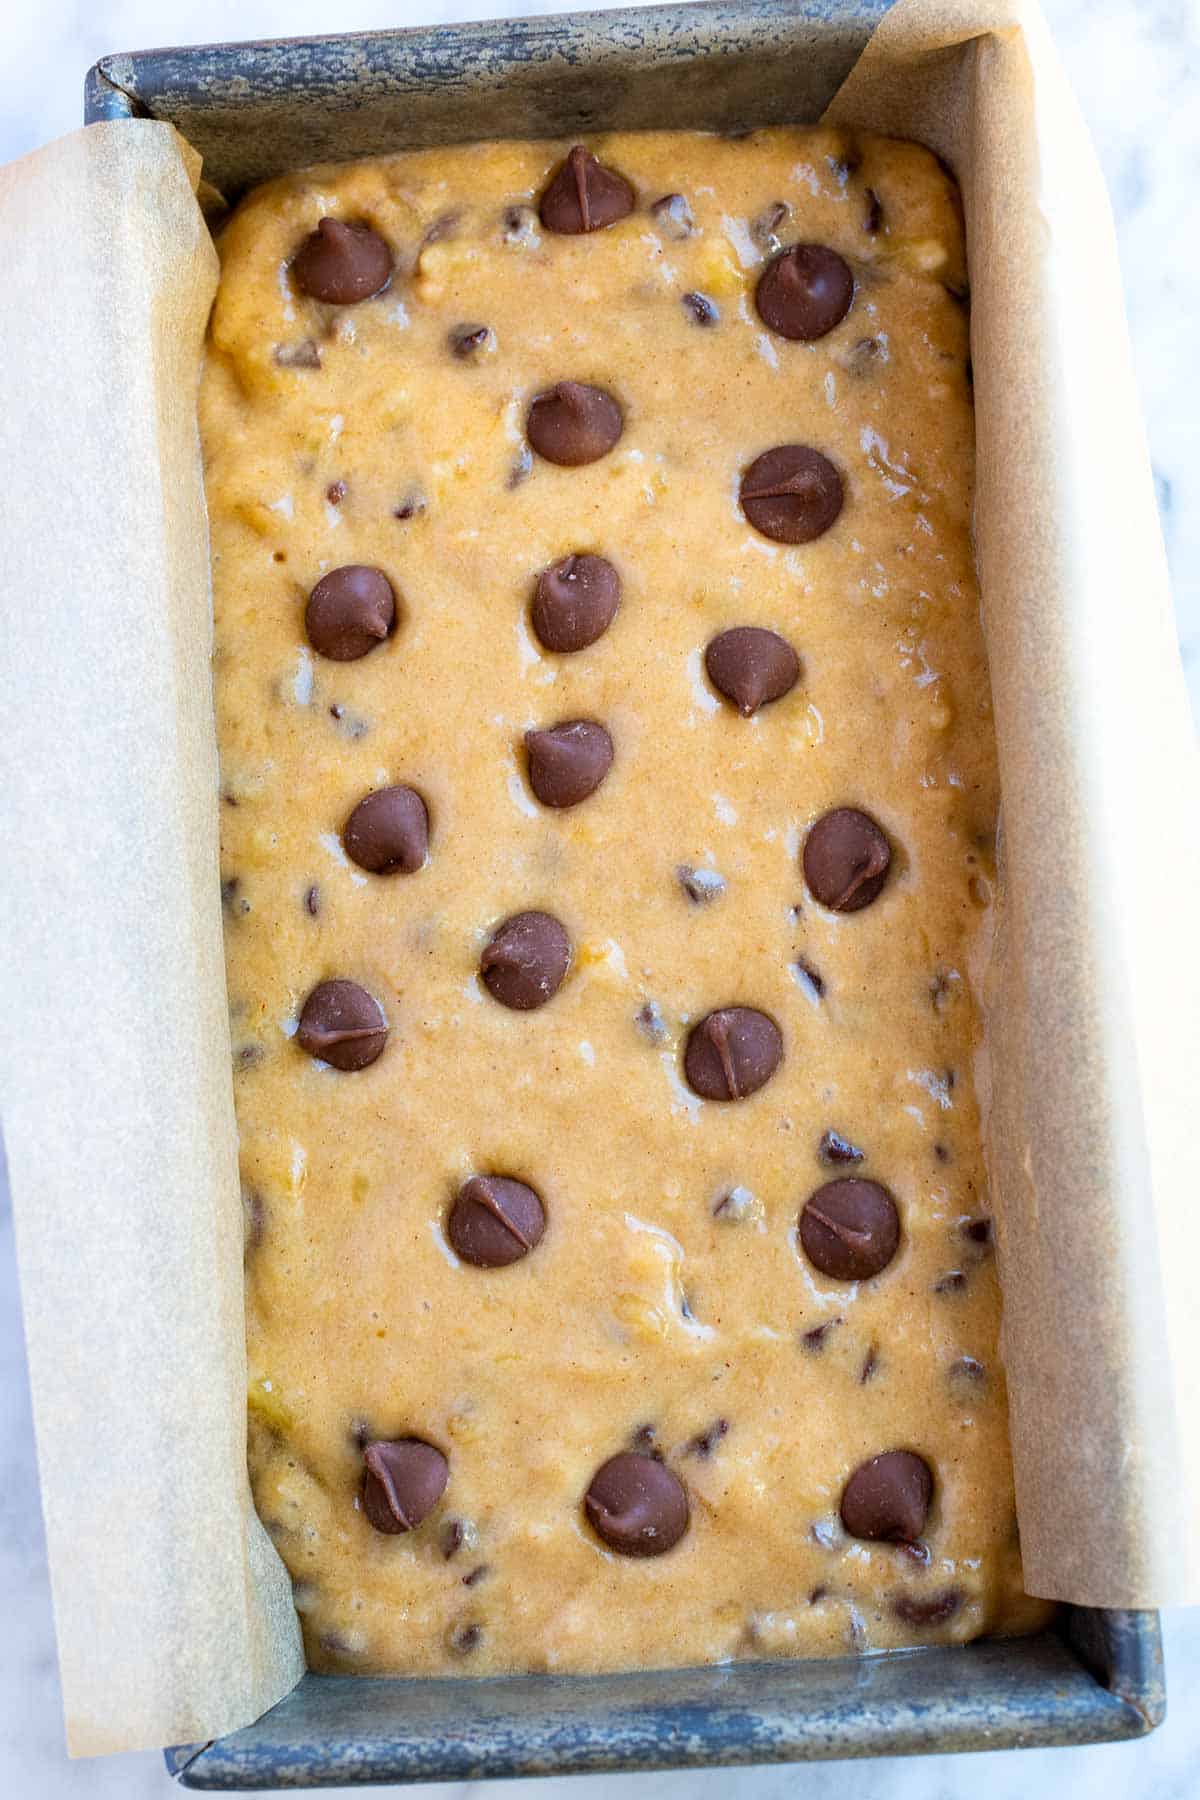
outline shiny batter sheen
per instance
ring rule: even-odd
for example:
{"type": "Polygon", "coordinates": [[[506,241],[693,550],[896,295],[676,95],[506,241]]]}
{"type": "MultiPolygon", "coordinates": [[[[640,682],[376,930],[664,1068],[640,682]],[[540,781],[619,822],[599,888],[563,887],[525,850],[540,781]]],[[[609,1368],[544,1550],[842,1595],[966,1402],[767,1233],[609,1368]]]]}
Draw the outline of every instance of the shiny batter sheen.
{"type": "Polygon", "coordinates": [[[1045,1612],[1021,1593],[991,1247],[962,1228],[989,1213],[979,1142],[977,987],[988,947],[997,794],[990,705],[970,544],[972,424],[962,231],[952,182],[919,147],[822,131],[767,130],[737,141],[699,134],[612,135],[588,146],[634,183],[639,209],[610,229],[572,238],[505,226],[506,208],[535,201],[565,143],[447,149],[297,173],[252,193],[225,227],[202,410],[213,549],[228,975],[248,1238],[251,1469],[257,1503],[293,1576],[313,1667],[368,1672],[582,1671],[863,1650],[1031,1628],[1045,1612]],[[593,1470],[645,1429],[688,1487],[691,1529],[659,1559],[620,1558],[600,1545],[580,1509],[593,1470]],[[858,1286],[819,1277],[797,1249],[796,1214],[815,1186],[841,1172],[869,1175],[896,1194],[904,1235],[892,1265],[858,1286]],[[765,212],[790,207],[778,239],[828,243],[852,263],[857,295],[843,324],[811,346],[770,335],[753,311],[765,212]],[[740,470],[764,448],[790,441],[815,445],[842,470],[847,503],[826,536],[790,549],[752,531],[736,505],[740,470]],[[695,1099],[679,1073],[689,1021],[729,1003],[768,1011],[784,1032],[783,1067],[753,1098],[725,1106],[695,1099]],[[897,1546],[855,1542],[838,1523],[841,1488],[860,1460],[896,1446],[919,1450],[935,1473],[926,1567],[897,1546]],[[858,914],[827,913],[806,894],[797,855],[811,821],[838,804],[866,808],[892,839],[893,871],[880,899],[858,914]],[[442,1231],[449,1200],[472,1172],[515,1175],[543,1195],[548,1230],[524,1261],[492,1271],[457,1264],[442,1231]],[[607,635],[575,656],[542,654],[526,623],[534,576],[557,557],[588,549],[618,565],[624,600],[607,635]],[[381,566],[401,597],[395,636],[360,662],[317,657],[304,639],[304,599],[322,572],[349,561],[381,566]],[[518,1014],[493,1002],[476,974],[481,948],[498,920],[525,907],[557,913],[575,946],[571,973],[544,1009],[518,1014]],[[526,466],[522,424],[532,394],[563,377],[611,388],[626,412],[621,443],[590,467],[526,466]],[[300,296],[288,260],[324,214],[373,224],[398,258],[383,296],[339,311],[300,296]],[[412,1434],[447,1453],[450,1482],[432,1517],[409,1535],[379,1535],[360,1511],[361,1441],[412,1434]],[[333,976],[358,980],[382,1001],[392,1035],[373,1067],[343,1075],[309,1059],[292,1040],[304,996],[333,976]],[[608,780],[578,808],[552,813],[531,798],[520,745],[525,728],[583,716],[604,722],[616,745],[608,780]],[[431,812],[430,859],[417,875],[367,876],[344,858],[338,833],[366,791],[396,781],[418,788],[431,812]],[[747,721],[707,685],[702,650],[716,631],[749,622],[780,631],[803,659],[798,686],[747,721]],[[901,1624],[891,1603],[954,1589],[963,1597],[948,1622],[901,1624]],[[678,242],[648,208],[669,192],[686,195],[697,229],[678,242]],[[816,1147],[831,1128],[867,1152],[856,1169],[823,1168],[816,1147]],[[725,889],[698,904],[677,879],[680,866],[717,871],[725,889]],[[450,354],[448,333],[483,323],[494,335],[472,360],[450,354]],[[686,292],[713,301],[717,323],[698,325],[686,292]]]}

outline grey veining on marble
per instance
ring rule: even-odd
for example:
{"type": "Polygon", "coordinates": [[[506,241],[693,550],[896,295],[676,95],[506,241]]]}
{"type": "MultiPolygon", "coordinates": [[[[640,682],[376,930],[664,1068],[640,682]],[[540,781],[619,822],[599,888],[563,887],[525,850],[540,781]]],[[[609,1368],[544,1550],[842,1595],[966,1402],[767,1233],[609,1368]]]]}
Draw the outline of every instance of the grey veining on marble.
{"type": "MultiPolygon", "coordinates": [[[[1195,0],[1044,0],[1045,10],[1094,135],[1115,205],[1129,316],[1194,711],[1200,716],[1200,407],[1193,401],[1196,333],[1200,323],[1200,236],[1194,226],[1193,188],[1200,163],[1200,7],[1195,0]]],[[[496,1800],[817,1800],[1015,1800],[1053,1794],[1056,1800],[1187,1800],[1200,1795],[1200,1610],[1165,1616],[1170,1709],[1165,1727],[1145,1741],[1091,1749],[803,1767],[388,1789],[389,1794],[496,1800]]],[[[0,1795],[20,1800],[164,1800],[173,1789],[158,1755],[133,1755],[71,1765],[63,1755],[56,1669],[6,1188],[0,1178],[0,1584],[7,1616],[0,1644],[0,1795]]],[[[566,10],[528,0],[358,0],[350,7],[330,7],[327,0],[41,0],[41,4],[0,10],[0,162],[79,124],[83,73],[103,53],[152,45],[402,25],[503,13],[566,10]]],[[[1138,595],[1129,595],[1131,628],[1136,628],[1138,595]]],[[[52,479],[52,472],[34,467],[30,479],[52,479]]]]}

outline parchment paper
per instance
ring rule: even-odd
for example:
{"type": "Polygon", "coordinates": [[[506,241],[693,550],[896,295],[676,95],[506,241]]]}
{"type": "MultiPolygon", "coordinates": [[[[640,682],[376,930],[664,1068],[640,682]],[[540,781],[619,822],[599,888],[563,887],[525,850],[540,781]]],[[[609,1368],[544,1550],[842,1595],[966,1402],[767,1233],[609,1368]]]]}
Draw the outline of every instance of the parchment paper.
{"type": "MultiPolygon", "coordinates": [[[[202,1740],[249,1722],[293,1685],[302,1661],[286,1576],[251,1508],[245,1470],[241,1233],[217,892],[216,764],[210,703],[208,566],[193,399],[215,261],[192,196],[196,160],[168,126],[138,120],[92,127],[0,173],[6,402],[0,416],[6,542],[1,567],[6,694],[0,760],[6,811],[0,1089],[12,1182],[69,1743],[75,1754],[202,1740]]],[[[900,0],[829,111],[832,118],[925,139],[949,158],[965,187],[974,297],[973,340],[980,448],[978,534],[1005,792],[1002,927],[992,986],[993,1147],[1022,1539],[1030,1590],[1083,1603],[1137,1606],[1200,1597],[1195,1501],[1200,1488],[1200,1410],[1194,1390],[1197,1154],[1182,1090],[1196,1082],[1200,998],[1189,938],[1200,915],[1195,760],[1170,622],[1165,573],[1128,355],[1110,222],[1098,172],[1038,15],[1007,0],[900,0]]]]}

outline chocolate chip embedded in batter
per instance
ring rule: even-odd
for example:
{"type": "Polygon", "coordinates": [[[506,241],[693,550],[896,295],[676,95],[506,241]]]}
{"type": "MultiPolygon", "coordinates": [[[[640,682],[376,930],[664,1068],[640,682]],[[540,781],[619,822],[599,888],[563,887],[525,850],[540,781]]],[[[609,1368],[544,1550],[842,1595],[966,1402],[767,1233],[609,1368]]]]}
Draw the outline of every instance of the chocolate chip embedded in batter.
{"type": "Polygon", "coordinates": [[[635,1015],[635,1025],[642,1036],[651,1043],[663,1043],[668,1035],[667,1027],[657,1003],[652,1000],[646,1000],[635,1015]]]}
{"type": "Polygon", "coordinates": [[[361,565],[345,565],[329,572],[316,583],[309,596],[305,616],[306,631],[310,642],[320,655],[337,662],[361,659],[388,637],[395,623],[395,593],[385,574],[377,568],[361,565]]]}
{"type": "Polygon", "coordinates": [[[803,1333],[800,1340],[802,1347],[810,1354],[820,1353],[824,1349],[826,1341],[831,1332],[843,1322],[840,1316],[825,1321],[803,1333]]]}
{"type": "Polygon", "coordinates": [[[890,870],[891,850],[887,837],[873,818],[858,809],[843,807],[826,812],[811,828],[805,842],[802,859],[803,872],[810,892],[821,904],[837,912],[855,912],[872,903],[882,891],[890,870]]]}
{"type": "Polygon", "coordinates": [[[307,887],[304,897],[304,905],[306,913],[311,917],[318,917],[321,909],[320,887],[314,883],[307,887]]]}
{"type": "Polygon", "coordinates": [[[594,793],[604,780],[612,766],[614,751],[611,737],[603,726],[593,721],[573,719],[547,729],[526,731],[524,738],[530,786],[538,800],[547,807],[563,809],[575,806],[594,793]]]}
{"type": "Polygon", "coordinates": [[[684,1454],[694,1455],[702,1459],[710,1458],[720,1442],[729,1431],[729,1421],[720,1416],[704,1431],[693,1437],[685,1447],[684,1454]]]}
{"type": "Polygon", "coordinates": [[[448,346],[455,357],[461,360],[471,359],[494,344],[494,335],[488,326],[479,324],[463,324],[453,327],[447,338],[448,346]]]}
{"type": "Polygon", "coordinates": [[[434,1446],[416,1437],[395,1440],[380,1440],[369,1445],[364,1452],[364,1472],[362,1486],[362,1507],[371,1525],[382,1533],[395,1535],[415,1529],[431,1512],[447,1486],[449,1467],[446,1457],[434,1446]]]}
{"type": "Polygon", "coordinates": [[[399,785],[378,789],[368,794],[354,807],[343,828],[342,840],[347,856],[360,867],[375,874],[412,873],[424,866],[428,852],[428,813],[422,797],[411,787],[399,785]]]}
{"type": "Polygon", "coordinates": [[[872,1343],[869,1347],[860,1369],[859,1380],[861,1385],[867,1384],[874,1376],[878,1368],[880,1359],[878,1345],[872,1343]]]}
{"type": "Polygon", "coordinates": [[[949,1295],[963,1292],[968,1284],[968,1277],[965,1271],[957,1268],[946,1272],[933,1283],[931,1291],[939,1295],[949,1295]]]}
{"type": "Polygon", "coordinates": [[[973,1244],[983,1247],[990,1247],[992,1236],[992,1222],[988,1216],[965,1221],[960,1228],[963,1236],[973,1244]]]}
{"type": "Polygon", "coordinates": [[[531,609],[532,628],[544,648],[556,653],[573,653],[590,646],[600,638],[611,624],[620,604],[621,582],[615,566],[602,556],[586,553],[567,555],[542,571],[536,583],[531,609]]]}
{"type": "Polygon", "coordinates": [[[629,1556],[653,1556],[667,1552],[686,1534],[690,1514],[686,1490],[675,1474],[658,1458],[633,1452],[621,1452],[607,1460],[595,1473],[584,1498],[584,1511],[594,1531],[611,1549],[629,1556]]]}
{"type": "Polygon", "coordinates": [[[835,466],[820,452],[808,446],[791,444],[776,446],[760,455],[745,469],[740,486],[740,501],[748,523],[763,535],[775,541],[796,544],[817,539],[833,525],[842,510],[844,495],[842,480],[835,466]]]}
{"type": "Polygon", "coordinates": [[[813,1001],[819,1002],[823,999],[826,989],[826,982],[820,973],[808,959],[801,957],[794,962],[793,971],[797,980],[813,1001]]]}
{"type": "Polygon", "coordinates": [[[372,1064],[381,1055],[386,1043],[389,1029],[383,1012],[375,998],[356,982],[344,978],[321,982],[309,995],[304,1004],[297,1033],[297,1041],[305,1051],[344,1072],[358,1071],[372,1064]]]}
{"type": "Polygon", "coordinates": [[[780,247],[779,233],[790,216],[790,207],[783,201],[770,202],[750,223],[750,236],[758,246],[769,253],[777,251],[780,247]]]}
{"type": "Polygon", "coordinates": [[[393,266],[392,254],[384,240],[368,226],[325,217],[300,248],[292,263],[292,271],[300,290],[318,300],[337,305],[355,304],[376,295],[386,287],[391,277],[393,266]]]}
{"type": "Polygon", "coordinates": [[[694,323],[702,327],[711,327],[719,322],[719,311],[714,302],[705,295],[697,291],[690,291],[682,295],[682,304],[694,323]]]}
{"type": "Polygon", "coordinates": [[[543,227],[556,234],[579,235],[608,227],[634,211],[635,197],[631,185],[616,171],[602,164],[582,145],[575,145],[552,175],[540,199],[539,214],[543,227]]]}
{"type": "Polygon", "coordinates": [[[769,263],[757,282],[755,300],[759,316],[769,329],[788,340],[810,342],[824,337],[846,317],[854,297],[854,279],[848,263],[835,251],[821,244],[799,243],[780,251],[769,263]]]}
{"type": "Polygon", "coordinates": [[[523,444],[514,459],[507,476],[505,486],[508,491],[515,491],[528,477],[533,471],[533,456],[528,444],[523,444]]]}
{"type": "Polygon", "coordinates": [[[676,868],[676,877],[684,893],[691,902],[697,905],[706,905],[718,898],[726,891],[727,884],[725,878],[712,868],[681,865],[676,868]]]}
{"type": "Polygon", "coordinates": [[[546,460],[560,466],[574,467],[589,464],[610,452],[620,438],[623,430],[623,416],[620,406],[610,393],[598,387],[572,381],[561,381],[536,396],[529,407],[526,423],[527,436],[532,449],[546,460]]]}
{"type": "Polygon", "coordinates": [[[297,369],[318,369],[323,365],[319,347],[313,340],[307,339],[291,345],[275,345],[273,355],[276,366],[297,369]]]}
{"type": "Polygon", "coordinates": [[[463,1656],[469,1655],[477,1649],[482,1639],[482,1627],[476,1622],[458,1623],[447,1632],[447,1646],[454,1653],[463,1656]]]}
{"type": "Polygon", "coordinates": [[[945,1623],[960,1610],[964,1597],[960,1589],[949,1588],[932,1595],[900,1594],[894,1597],[891,1603],[891,1609],[895,1617],[903,1623],[917,1627],[930,1627],[945,1623]]]}
{"type": "Polygon", "coordinates": [[[502,221],[504,241],[511,245],[531,246],[539,242],[537,230],[538,218],[533,208],[523,204],[512,204],[504,210],[502,221]]]}
{"type": "Polygon", "coordinates": [[[531,910],[511,916],[498,927],[479,959],[481,976],[493,998],[514,1010],[531,1010],[546,1004],[557,991],[567,971],[571,957],[570,939],[559,920],[543,911],[531,910]]]}
{"type": "Polygon", "coordinates": [[[545,1230],[545,1210],[535,1189],[508,1177],[474,1176],[463,1185],[454,1202],[447,1221],[447,1237],[460,1259],[474,1267],[495,1268],[507,1266],[522,1259],[540,1242],[545,1230]]]}
{"type": "Polygon", "coordinates": [[[865,1153],[834,1129],[824,1131],[817,1145],[817,1160],[828,1166],[833,1166],[858,1163],[864,1160],[865,1153]]]}
{"type": "Polygon", "coordinates": [[[757,1009],[739,1006],[712,1010],[689,1032],[683,1068],[689,1085],[702,1098],[720,1101],[738,1100],[754,1093],[767,1082],[779,1066],[784,1051],[781,1034],[774,1020],[757,1009]]]}
{"type": "Polygon", "coordinates": [[[717,691],[734,704],[744,717],[749,717],[761,707],[782,698],[795,686],[801,671],[800,660],[790,644],[779,634],[761,627],[740,626],[723,631],[710,641],[705,652],[705,666],[710,681],[717,691]]]}
{"type": "Polygon", "coordinates": [[[661,197],[652,204],[650,211],[656,226],[664,235],[675,241],[681,241],[692,235],[695,229],[693,215],[688,201],[682,194],[674,193],[661,197]]]}
{"type": "Polygon", "coordinates": [[[348,486],[345,481],[340,479],[328,484],[325,493],[325,498],[328,504],[338,506],[344,501],[348,492],[348,486]]]}
{"type": "Polygon", "coordinates": [[[892,1261],[900,1241],[899,1215],[893,1198],[880,1183],[849,1176],[822,1185],[806,1202],[799,1219],[799,1239],[806,1257],[820,1272],[837,1280],[852,1281],[869,1279],[879,1274],[892,1261]]]}
{"type": "Polygon", "coordinates": [[[915,1541],[924,1531],[933,1492],[933,1475],[922,1457],[908,1450],[894,1450],[876,1456],[858,1466],[847,1481],[840,1503],[841,1520],[848,1533],[856,1538],[875,1541],[915,1541]]]}
{"type": "Polygon", "coordinates": [[[404,496],[393,510],[393,517],[402,522],[407,522],[424,514],[427,509],[427,502],[423,493],[418,489],[413,488],[404,496]]]}
{"type": "Polygon", "coordinates": [[[883,207],[878,195],[874,189],[867,187],[865,191],[866,208],[863,220],[863,229],[867,234],[874,235],[881,231],[883,220],[883,207]]]}

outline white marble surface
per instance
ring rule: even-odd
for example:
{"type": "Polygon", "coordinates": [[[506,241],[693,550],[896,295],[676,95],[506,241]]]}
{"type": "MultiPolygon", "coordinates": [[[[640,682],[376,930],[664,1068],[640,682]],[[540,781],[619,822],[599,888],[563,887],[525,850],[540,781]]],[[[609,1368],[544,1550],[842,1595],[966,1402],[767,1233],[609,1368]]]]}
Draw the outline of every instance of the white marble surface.
{"type": "MultiPolygon", "coordinates": [[[[1200,153],[1200,11],[1195,0],[1044,0],[1056,38],[1092,128],[1114,200],[1130,318],[1194,707],[1200,714],[1200,413],[1195,404],[1195,336],[1200,317],[1200,243],[1192,212],[1200,153]]],[[[487,1792],[487,1800],[822,1800],[917,1800],[1007,1800],[1054,1793],[1057,1800],[1189,1800],[1200,1793],[1200,1610],[1166,1618],[1171,1715],[1157,1734],[1139,1743],[1103,1748],[644,1777],[607,1777],[387,1790],[451,1800],[487,1792]]],[[[0,1588],[9,1619],[0,1637],[0,1794],[19,1800],[164,1800],[171,1787],[158,1755],[131,1755],[72,1765],[63,1754],[55,1658],[6,1192],[0,1192],[0,1588]]],[[[362,0],[337,8],[325,0],[44,0],[0,9],[0,162],[76,126],[84,71],[103,52],[156,45],[389,26],[521,11],[566,10],[532,0],[362,0]]]]}

